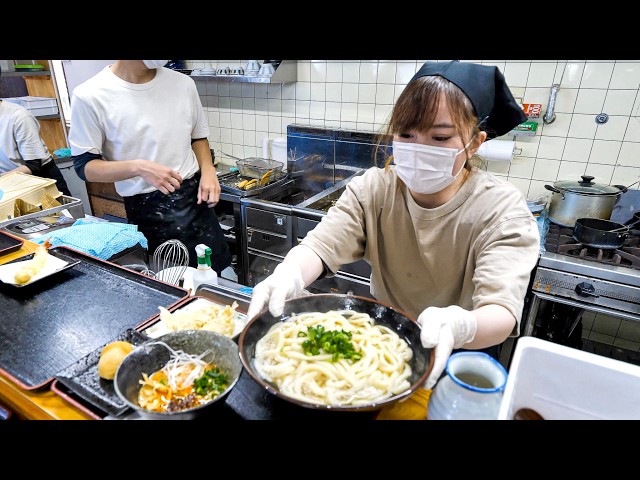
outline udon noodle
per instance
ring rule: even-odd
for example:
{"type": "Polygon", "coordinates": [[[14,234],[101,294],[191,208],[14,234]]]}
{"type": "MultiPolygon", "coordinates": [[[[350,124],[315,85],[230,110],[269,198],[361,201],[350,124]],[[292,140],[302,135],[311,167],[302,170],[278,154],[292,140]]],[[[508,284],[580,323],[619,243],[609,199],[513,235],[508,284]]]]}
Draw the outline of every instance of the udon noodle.
{"type": "Polygon", "coordinates": [[[292,398],[314,404],[337,406],[355,406],[372,404],[403,392],[410,388],[409,378],[412,372],[409,363],[413,353],[407,342],[392,330],[383,325],[376,325],[370,315],[347,310],[293,314],[289,320],[274,324],[256,344],[254,365],[260,376],[277,387],[280,392],[292,398]],[[316,355],[305,354],[303,344],[307,339],[308,329],[323,325],[325,331],[343,331],[351,334],[351,343],[361,357],[357,360],[342,358],[336,360],[332,354],[321,351],[316,355]]]}

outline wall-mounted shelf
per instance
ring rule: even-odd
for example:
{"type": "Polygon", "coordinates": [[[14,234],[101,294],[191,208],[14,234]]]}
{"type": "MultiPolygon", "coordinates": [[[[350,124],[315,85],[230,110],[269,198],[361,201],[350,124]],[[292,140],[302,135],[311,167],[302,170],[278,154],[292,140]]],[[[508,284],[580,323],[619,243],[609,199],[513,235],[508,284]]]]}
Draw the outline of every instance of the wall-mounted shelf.
{"type": "Polygon", "coordinates": [[[11,77],[34,76],[50,76],[51,74],[50,70],[28,71],[5,71],[3,70],[1,74],[4,77],[11,77]]]}
{"type": "Polygon", "coordinates": [[[275,72],[271,77],[266,77],[239,75],[190,75],[194,80],[205,79],[215,79],[216,81],[240,83],[280,84],[285,83],[292,83],[297,81],[297,61],[283,60],[278,67],[275,72]]]}

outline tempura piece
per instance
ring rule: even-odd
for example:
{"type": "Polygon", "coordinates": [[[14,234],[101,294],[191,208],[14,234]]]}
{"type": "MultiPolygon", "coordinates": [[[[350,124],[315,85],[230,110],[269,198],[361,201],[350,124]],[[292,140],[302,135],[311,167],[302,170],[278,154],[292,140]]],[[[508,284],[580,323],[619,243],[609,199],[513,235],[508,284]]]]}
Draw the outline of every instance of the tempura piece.
{"type": "Polygon", "coordinates": [[[27,283],[44,268],[49,256],[47,249],[44,245],[39,245],[36,249],[32,259],[22,262],[22,266],[15,274],[15,282],[22,285],[27,283]]]}

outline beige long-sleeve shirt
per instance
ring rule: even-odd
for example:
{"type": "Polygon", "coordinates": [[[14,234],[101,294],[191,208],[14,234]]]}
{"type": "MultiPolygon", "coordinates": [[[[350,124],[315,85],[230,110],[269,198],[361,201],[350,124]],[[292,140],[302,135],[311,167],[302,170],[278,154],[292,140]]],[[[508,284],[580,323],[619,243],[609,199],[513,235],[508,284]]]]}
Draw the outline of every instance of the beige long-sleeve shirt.
{"type": "Polygon", "coordinates": [[[397,176],[393,165],[388,172],[375,166],[349,182],[341,197],[317,226],[301,242],[315,251],[330,269],[331,276],[344,264],[364,258],[371,266],[371,293],[378,300],[401,309],[415,318],[427,307],[456,305],[471,310],[490,304],[500,305],[508,309],[518,321],[511,336],[518,336],[523,306],[531,272],[538,260],[540,239],[536,221],[531,213],[521,192],[514,186],[482,170],[474,169],[453,198],[440,207],[429,209],[418,206],[397,176]]]}

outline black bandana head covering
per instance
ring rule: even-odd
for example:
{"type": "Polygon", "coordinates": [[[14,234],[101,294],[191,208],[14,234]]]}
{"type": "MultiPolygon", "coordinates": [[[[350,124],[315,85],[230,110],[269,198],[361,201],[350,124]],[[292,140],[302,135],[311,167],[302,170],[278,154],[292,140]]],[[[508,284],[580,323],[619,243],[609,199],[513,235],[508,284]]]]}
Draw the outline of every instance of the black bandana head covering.
{"type": "Polygon", "coordinates": [[[426,62],[413,77],[410,82],[421,77],[435,75],[440,76],[450,81],[460,88],[470,100],[480,123],[480,128],[487,131],[487,138],[491,139],[506,134],[519,124],[525,122],[528,118],[521,107],[517,103],[508,87],[502,74],[496,66],[490,66],[454,60],[447,62],[426,62]]]}

